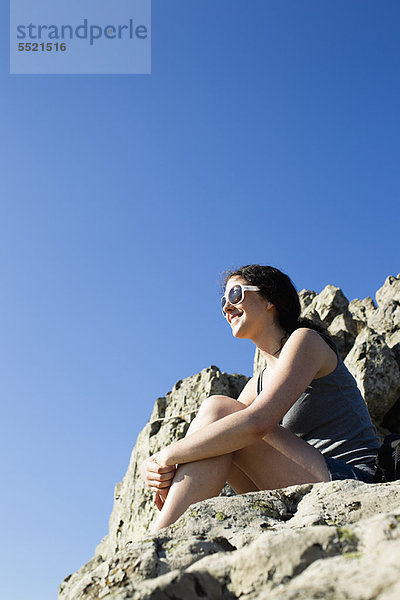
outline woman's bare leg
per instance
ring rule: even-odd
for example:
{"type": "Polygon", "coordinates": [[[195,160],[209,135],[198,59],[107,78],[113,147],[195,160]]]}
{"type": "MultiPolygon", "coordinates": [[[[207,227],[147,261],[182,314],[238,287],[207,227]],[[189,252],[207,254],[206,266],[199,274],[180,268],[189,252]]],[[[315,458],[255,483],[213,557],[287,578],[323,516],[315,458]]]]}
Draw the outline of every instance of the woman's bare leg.
{"type": "MultiPolygon", "coordinates": [[[[259,442],[235,452],[212,458],[185,464],[179,466],[162,509],[152,528],[153,533],[175,522],[192,503],[219,495],[226,481],[229,482],[235,491],[242,493],[264,489],[274,489],[296,484],[329,481],[329,474],[323,457],[317,450],[290,432],[279,426],[259,442]]],[[[245,408],[240,402],[224,396],[214,396],[204,401],[198,415],[189,428],[187,435],[227,415],[245,408]]]]}
{"type": "Polygon", "coordinates": [[[226,482],[232,459],[232,454],[214,458],[180,465],[177,470],[167,497],[161,511],[153,525],[152,532],[157,531],[175,522],[191,504],[212,497],[217,496],[226,482]]]}
{"type": "MultiPolygon", "coordinates": [[[[229,472],[232,486],[239,494],[258,489],[252,481],[237,467],[232,464],[232,453],[221,456],[185,464],[179,466],[162,509],[152,528],[153,532],[167,526],[176,521],[189,505],[218,495],[227,481],[229,472]]],[[[245,408],[243,404],[224,396],[212,396],[204,401],[197,416],[192,422],[187,432],[187,436],[201,428],[229,414],[245,408]]]]}
{"type": "Polygon", "coordinates": [[[233,453],[233,464],[242,470],[254,482],[258,489],[275,489],[305,483],[314,483],[331,480],[323,455],[316,449],[281,426],[277,426],[273,431],[260,441],[252,445],[239,450],[233,453]]]}

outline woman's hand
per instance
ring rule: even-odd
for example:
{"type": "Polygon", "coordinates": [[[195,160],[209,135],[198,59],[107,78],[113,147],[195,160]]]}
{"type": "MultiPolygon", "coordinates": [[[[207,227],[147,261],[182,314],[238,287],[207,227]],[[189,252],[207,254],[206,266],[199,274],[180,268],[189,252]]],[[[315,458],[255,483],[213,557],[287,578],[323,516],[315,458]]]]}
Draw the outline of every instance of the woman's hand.
{"type": "Polygon", "coordinates": [[[159,491],[154,493],[153,498],[154,503],[160,512],[164,504],[170,488],[165,488],[165,490],[159,491]]]}
{"type": "Polygon", "coordinates": [[[150,490],[154,492],[154,502],[159,510],[161,510],[169,491],[176,470],[176,466],[162,466],[162,462],[161,453],[154,454],[156,455],[151,456],[142,463],[140,470],[142,478],[150,490]]]}

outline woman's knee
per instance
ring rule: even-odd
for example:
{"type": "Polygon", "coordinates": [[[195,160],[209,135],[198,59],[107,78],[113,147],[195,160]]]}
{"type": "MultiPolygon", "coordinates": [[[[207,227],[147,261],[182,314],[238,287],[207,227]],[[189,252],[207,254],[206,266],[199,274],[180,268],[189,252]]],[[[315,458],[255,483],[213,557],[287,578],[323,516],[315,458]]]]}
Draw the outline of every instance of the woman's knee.
{"type": "Polygon", "coordinates": [[[205,399],[201,405],[199,411],[198,416],[206,417],[211,420],[218,420],[241,409],[240,403],[236,400],[230,397],[222,395],[214,395],[205,399]]]}

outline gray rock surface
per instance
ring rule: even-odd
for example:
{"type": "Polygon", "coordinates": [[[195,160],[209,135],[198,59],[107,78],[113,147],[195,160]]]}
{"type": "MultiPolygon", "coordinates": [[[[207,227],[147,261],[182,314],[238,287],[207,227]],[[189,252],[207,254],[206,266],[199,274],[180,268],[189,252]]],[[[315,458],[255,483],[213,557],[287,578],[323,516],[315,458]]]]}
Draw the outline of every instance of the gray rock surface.
{"type": "MultiPolygon", "coordinates": [[[[143,460],[174,440],[184,436],[202,401],[210,395],[221,394],[237,397],[247,380],[245,376],[224,374],[216,367],[211,367],[176,384],[171,392],[156,401],[151,419],[139,435],[124,480],[116,486],[108,536],[97,547],[94,557],[76,573],[66,578],[60,587],[59,600],[146,600],[214,598],[250,600],[307,600],[322,598],[333,600],[397,600],[400,596],[400,482],[368,485],[357,481],[344,481],[300,486],[228,497],[232,492],[226,487],[223,495],[191,506],[175,524],[154,536],[147,534],[155,512],[152,498],[139,477],[139,466],[143,460]]],[[[365,396],[368,407],[380,431],[386,433],[379,425],[390,423],[400,427],[400,276],[388,277],[376,295],[377,305],[369,298],[348,302],[339,288],[329,285],[319,294],[304,289],[299,294],[303,315],[325,326],[338,345],[341,354],[365,396]]],[[[266,364],[258,351],[255,356],[255,371],[266,364]]]]}
{"type": "Polygon", "coordinates": [[[302,312],[303,314],[306,309],[312,302],[317,295],[315,291],[303,289],[298,293],[302,312]]]}
{"type": "Polygon", "coordinates": [[[158,534],[127,545],[106,560],[98,556],[88,565],[85,572],[78,572],[62,584],[60,594],[61,600],[126,600],[165,599],[186,600],[206,598],[223,599],[328,598],[332,600],[365,599],[397,600],[400,551],[400,482],[370,485],[355,481],[342,481],[323,484],[295,486],[286,489],[251,493],[229,498],[219,497],[192,505],[176,523],[158,534]]]}
{"type": "Polygon", "coordinates": [[[357,329],[358,334],[371,321],[373,315],[376,310],[376,305],[371,297],[367,297],[363,300],[355,299],[350,302],[348,306],[349,311],[356,323],[357,329]]]}
{"type": "Polygon", "coordinates": [[[357,324],[352,317],[349,311],[347,310],[336,316],[327,329],[330,336],[335,342],[341,357],[344,358],[349,352],[353,346],[357,333],[357,324]]]}
{"type": "Polygon", "coordinates": [[[337,287],[333,285],[327,285],[320,294],[316,295],[312,301],[304,311],[303,316],[307,317],[307,314],[315,311],[319,316],[326,326],[329,326],[338,315],[342,315],[348,313],[348,301],[341,290],[337,287]]]}
{"type": "Polygon", "coordinates": [[[392,333],[387,334],[385,337],[386,342],[389,348],[392,350],[398,365],[399,365],[400,368],[400,328],[392,333]]]}
{"type": "Polygon", "coordinates": [[[400,373],[395,354],[387,345],[384,337],[365,327],[356,338],[354,345],[344,361],[347,367],[354,377],[366,401],[371,416],[376,423],[381,423],[385,415],[395,403],[400,393],[400,373]]]}
{"type": "Polygon", "coordinates": [[[375,331],[384,335],[391,334],[395,331],[400,329],[400,273],[397,278],[389,276],[382,287],[377,291],[376,296],[378,306],[377,310],[373,312],[368,321],[368,326],[375,331]]]}

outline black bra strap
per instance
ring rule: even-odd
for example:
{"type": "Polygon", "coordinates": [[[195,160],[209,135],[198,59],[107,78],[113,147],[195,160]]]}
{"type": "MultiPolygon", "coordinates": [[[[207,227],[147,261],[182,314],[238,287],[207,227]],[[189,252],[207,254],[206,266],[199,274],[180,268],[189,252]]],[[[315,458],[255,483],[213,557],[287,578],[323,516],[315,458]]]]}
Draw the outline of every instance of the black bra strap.
{"type": "Polygon", "coordinates": [[[260,371],[258,376],[257,383],[257,395],[259,395],[261,393],[262,389],[262,377],[265,369],[261,370],[263,371],[260,371]]]}

